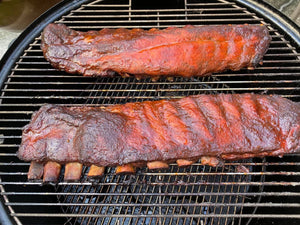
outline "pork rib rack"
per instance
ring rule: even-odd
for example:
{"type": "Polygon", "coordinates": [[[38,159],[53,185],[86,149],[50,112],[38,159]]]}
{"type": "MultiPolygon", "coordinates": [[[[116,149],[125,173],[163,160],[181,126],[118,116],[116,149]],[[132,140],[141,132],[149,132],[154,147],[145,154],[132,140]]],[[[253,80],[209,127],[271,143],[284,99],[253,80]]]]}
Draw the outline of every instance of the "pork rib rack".
{"type": "Polygon", "coordinates": [[[82,165],[91,166],[88,176],[103,175],[105,167],[117,166],[116,173],[134,172],[136,167],[147,166],[151,169],[168,167],[168,163],[175,162],[180,166],[187,166],[200,159],[202,163],[216,166],[220,160],[234,160],[252,157],[277,156],[300,151],[300,104],[278,96],[247,94],[220,94],[218,95],[197,95],[174,100],[149,101],[108,106],[104,108],[96,107],[67,107],[55,105],[46,105],[33,115],[31,123],[25,126],[23,133],[21,145],[17,154],[20,159],[32,162],[28,176],[31,179],[41,178],[44,170],[44,181],[55,181],[59,174],[61,166],[65,164],[65,180],[79,179],[81,175],[82,165]]]}
{"type": "Polygon", "coordinates": [[[51,64],[55,68],[71,73],[78,73],[87,76],[113,76],[117,73],[123,76],[133,75],[137,78],[148,76],[154,79],[164,76],[170,77],[177,76],[189,77],[196,76],[202,76],[227,70],[239,70],[245,67],[252,68],[262,61],[263,56],[269,45],[271,38],[266,27],[262,25],[239,25],[197,26],[188,25],[182,28],[171,27],[163,30],[153,29],[148,30],[138,29],[103,29],[99,31],[94,31],[82,32],[73,30],[62,24],[49,24],[44,30],[42,34],[42,43],[41,47],[45,57],[51,64]]]}

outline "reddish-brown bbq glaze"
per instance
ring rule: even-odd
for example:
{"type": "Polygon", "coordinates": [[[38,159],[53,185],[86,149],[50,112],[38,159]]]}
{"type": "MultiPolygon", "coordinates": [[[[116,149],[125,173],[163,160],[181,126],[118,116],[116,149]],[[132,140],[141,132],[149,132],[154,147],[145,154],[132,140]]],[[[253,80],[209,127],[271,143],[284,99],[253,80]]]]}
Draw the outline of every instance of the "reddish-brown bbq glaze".
{"type": "Polygon", "coordinates": [[[33,115],[31,123],[25,126],[23,133],[21,145],[17,154],[20,159],[27,161],[46,162],[50,161],[62,164],[73,162],[78,162],[88,166],[93,165],[101,167],[127,165],[145,165],[152,162],[166,163],[185,160],[194,161],[201,158],[207,163],[219,164],[218,159],[236,160],[250,157],[273,156],[281,156],[287,153],[292,153],[300,150],[300,104],[278,96],[247,94],[220,94],[218,95],[201,95],[185,97],[181,99],[173,100],[148,101],[137,103],[129,103],[121,105],[115,105],[104,108],[96,107],[66,107],[54,105],[46,105],[33,115]]]}
{"type": "Polygon", "coordinates": [[[245,67],[253,67],[262,62],[263,55],[267,51],[271,38],[266,27],[262,25],[235,25],[203,26],[193,26],[189,25],[182,28],[177,28],[173,27],[161,30],[155,29],[146,30],[140,29],[105,29],[98,31],[94,31],[82,32],[73,30],[62,24],[49,24],[44,30],[42,34],[42,43],[41,47],[44,53],[45,58],[50,62],[53,67],[71,73],[78,73],[87,76],[114,76],[115,72],[125,76],[132,75],[139,77],[150,76],[156,78],[160,76],[182,76],[186,77],[206,75],[227,70],[239,70],[245,67]]]}

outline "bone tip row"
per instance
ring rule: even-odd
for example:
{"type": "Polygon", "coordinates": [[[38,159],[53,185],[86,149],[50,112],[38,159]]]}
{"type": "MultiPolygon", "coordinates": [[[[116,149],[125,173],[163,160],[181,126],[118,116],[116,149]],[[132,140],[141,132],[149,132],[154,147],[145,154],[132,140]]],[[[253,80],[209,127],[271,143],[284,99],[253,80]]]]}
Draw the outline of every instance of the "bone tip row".
{"type": "MultiPolygon", "coordinates": [[[[61,166],[59,163],[50,161],[44,164],[32,161],[30,165],[28,173],[28,180],[39,180],[43,178],[43,182],[46,183],[55,183],[58,181],[61,171],[61,166]]],[[[72,163],[68,163],[65,165],[64,180],[65,181],[75,181],[80,180],[82,173],[83,166],[81,163],[73,162],[72,163]]],[[[101,167],[94,165],[93,164],[90,168],[87,176],[91,178],[99,177],[104,175],[105,167],[101,167]]]]}
{"type": "MultiPolygon", "coordinates": [[[[29,168],[28,175],[28,180],[39,180],[43,178],[43,182],[48,183],[56,183],[59,178],[61,170],[61,166],[59,163],[50,161],[45,164],[32,161],[29,168]]],[[[83,164],[76,162],[72,162],[65,165],[64,181],[76,181],[80,180],[82,174],[83,164]]],[[[134,164],[129,164],[117,166],[115,172],[117,174],[135,174],[136,170],[136,167],[140,167],[142,166],[138,163],[134,164]]],[[[88,172],[87,177],[91,179],[103,176],[105,172],[105,167],[93,165],[91,165],[88,172]]],[[[148,169],[152,170],[163,169],[167,169],[170,165],[166,162],[158,161],[146,162],[148,169]]],[[[214,157],[201,157],[201,164],[206,165],[215,166],[220,165],[220,161],[214,157]]],[[[176,162],[179,167],[185,167],[194,164],[197,160],[178,159],[176,162]]]]}

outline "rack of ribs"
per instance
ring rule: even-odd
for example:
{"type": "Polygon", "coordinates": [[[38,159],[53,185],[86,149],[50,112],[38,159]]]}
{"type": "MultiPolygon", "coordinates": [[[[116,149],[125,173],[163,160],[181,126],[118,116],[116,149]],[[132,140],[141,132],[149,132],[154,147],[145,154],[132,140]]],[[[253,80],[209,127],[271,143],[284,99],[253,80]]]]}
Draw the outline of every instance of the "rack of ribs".
{"type": "Polygon", "coordinates": [[[188,166],[199,160],[204,164],[216,166],[224,160],[236,160],[254,157],[279,156],[300,151],[300,104],[276,95],[236,94],[220,94],[216,95],[197,95],[185,97],[179,99],[139,102],[113,105],[104,107],[44,105],[33,115],[30,123],[24,127],[21,144],[17,154],[21,160],[32,162],[28,174],[28,179],[39,179],[43,178],[45,182],[57,181],[62,166],[65,165],[64,180],[78,180],[81,176],[83,164],[89,167],[88,177],[104,175],[105,167],[116,167],[116,173],[134,173],[137,167],[146,166],[150,169],[158,169],[167,168],[169,163],[175,162],[180,166],[188,166]]]}
{"type": "Polygon", "coordinates": [[[196,26],[188,25],[182,28],[175,27],[171,27],[161,30],[153,28],[149,30],[137,29],[103,29],[99,31],[91,31],[83,32],[73,30],[62,24],[49,24],[44,30],[42,34],[42,42],[41,46],[44,56],[51,64],[55,68],[71,73],[83,74],[85,76],[114,76],[119,73],[122,76],[128,76],[132,75],[139,79],[147,76],[155,80],[162,76],[170,77],[179,76],[187,77],[208,75],[229,70],[237,71],[243,68],[247,68],[251,69],[261,63],[264,55],[268,48],[271,38],[267,28],[262,25],[218,25],[196,26]]]}

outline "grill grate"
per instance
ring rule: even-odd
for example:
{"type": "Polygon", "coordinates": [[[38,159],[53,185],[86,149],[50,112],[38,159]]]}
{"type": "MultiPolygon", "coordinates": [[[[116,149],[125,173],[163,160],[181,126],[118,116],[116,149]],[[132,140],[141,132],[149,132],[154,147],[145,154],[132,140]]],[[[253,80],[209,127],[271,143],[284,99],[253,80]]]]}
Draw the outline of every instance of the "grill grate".
{"type": "Polygon", "coordinates": [[[95,78],[72,75],[57,71],[46,62],[40,49],[40,36],[35,37],[19,57],[4,82],[1,94],[0,115],[0,183],[1,195],[11,217],[16,224],[180,224],[267,224],[279,222],[294,224],[298,224],[300,219],[300,155],[295,154],[279,158],[272,157],[234,162],[226,162],[223,167],[212,168],[197,163],[187,168],[179,168],[173,163],[168,170],[150,171],[146,168],[138,170],[136,175],[114,175],[114,168],[108,168],[105,176],[98,180],[90,181],[86,179],[86,167],[82,181],[74,183],[60,182],[56,185],[41,185],[41,182],[30,182],[26,179],[29,164],[18,160],[16,155],[21,139],[22,127],[30,121],[32,113],[45,103],[52,103],[66,105],[81,105],[88,104],[101,107],[113,104],[146,100],[167,99],[194,94],[211,93],[239,93],[250,92],[272,94],[277,94],[295,101],[300,101],[300,57],[299,46],[289,39],[283,30],[262,16],[234,1],[221,0],[195,1],[197,0],[174,1],[175,5],[159,7],[153,3],[149,9],[132,0],[119,1],[90,1],[62,16],[56,22],[65,24],[72,28],[83,31],[94,29],[123,27],[128,28],[164,28],[170,26],[183,26],[187,24],[201,25],[208,24],[266,24],[272,37],[271,45],[264,58],[263,65],[253,70],[230,71],[208,77],[187,79],[183,78],[175,78],[173,82],[164,79],[154,82],[147,79],[139,81],[133,78],[95,78]]]}

